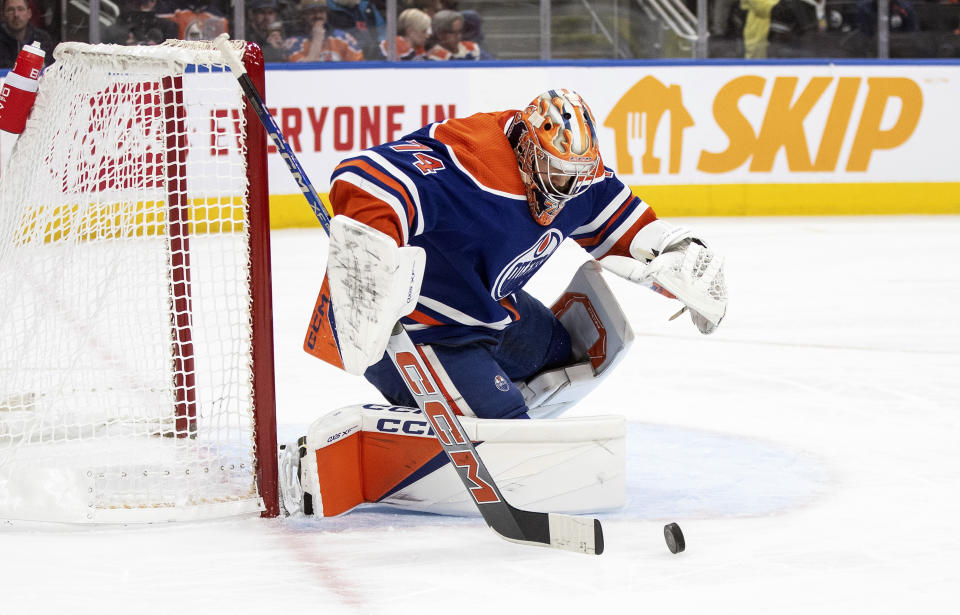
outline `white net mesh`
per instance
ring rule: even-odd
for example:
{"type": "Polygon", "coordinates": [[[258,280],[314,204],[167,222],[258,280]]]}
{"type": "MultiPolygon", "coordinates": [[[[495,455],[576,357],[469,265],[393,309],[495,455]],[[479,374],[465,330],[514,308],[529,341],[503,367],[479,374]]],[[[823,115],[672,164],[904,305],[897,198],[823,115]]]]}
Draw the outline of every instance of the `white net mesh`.
{"type": "Polygon", "coordinates": [[[0,518],[96,522],[203,518],[261,510],[255,475],[247,205],[246,135],[241,93],[234,76],[216,64],[219,54],[201,43],[148,47],[64,44],[55,51],[56,62],[43,74],[36,106],[0,179],[0,423],[0,518]]]}

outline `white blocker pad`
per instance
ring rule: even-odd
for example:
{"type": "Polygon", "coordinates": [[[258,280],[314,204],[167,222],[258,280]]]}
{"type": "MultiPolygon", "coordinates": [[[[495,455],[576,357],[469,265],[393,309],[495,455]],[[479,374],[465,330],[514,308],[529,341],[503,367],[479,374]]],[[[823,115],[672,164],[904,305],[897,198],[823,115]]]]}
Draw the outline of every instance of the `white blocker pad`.
{"type": "Polygon", "coordinates": [[[399,247],[391,237],[346,216],[335,216],[330,225],[330,239],[327,271],[335,317],[338,346],[344,370],[355,375],[362,375],[368,367],[382,358],[393,326],[399,318],[411,312],[417,305],[425,263],[425,253],[422,248],[409,246],[399,247]]]}
{"type": "Polygon", "coordinates": [[[551,309],[571,336],[573,359],[569,365],[539,372],[525,382],[515,384],[523,394],[531,418],[553,418],[570,408],[596,387],[622,359],[635,336],[616,298],[603,278],[601,265],[595,261],[588,261],[580,267],[551,309]]]}
{"type": "MultiPolygon", "coordinates": [[[[342,514],[366,501],[411,510],[450,515],[472,516],[479,514],[454,467],[449,464],[428,422],[419,409],[373,404],[345,407],[314,421],[305,439],[301,439],[300,480],[307,504],[305,512],[326,516],[342,514]]],[[[506,499],[514,506],[541,512],[582,513],[619,509],[625,504],[625,419],[617,416],[545,420],[459,418],[506,499]]]]}

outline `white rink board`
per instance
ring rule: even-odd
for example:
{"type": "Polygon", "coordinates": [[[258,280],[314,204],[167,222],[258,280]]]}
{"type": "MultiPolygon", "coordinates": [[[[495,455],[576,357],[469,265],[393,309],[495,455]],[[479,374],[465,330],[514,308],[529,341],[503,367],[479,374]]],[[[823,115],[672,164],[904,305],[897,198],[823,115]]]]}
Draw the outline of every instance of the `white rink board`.
{"type": "MultiPolygon", "coordinates": [[[[522,107],[539,92],[555,87],[573,88],[584,96],[598,121],[603,159],[629,184],[765,183],[770,182],[957,182],[957,168],[948,153],[960,138],[960,118],[954,102],[960,98],[960,65],[856,64],[828,65],[761,64],[675,66],[653,64],[615,66],[473,67],[422,69],[293,70],[281,68],[267,71],[268,106],[274,110],[317,189],[325,191],[330,172],[342,158],[368,145],[395,139],[436,118],[435,105],[460,117],[476,112],[522,107]],[[705,165],[704,153],[720,154],[730,147],[750,153],[741,164],[705,165]],[[650,117],[661,117],[654,125],[653,155],[661,160],[660,169],[642,168],[650,117]],[[760,135],[760,148],[776,151],[772,164],[757,162],[758,146],[750,142],[754,132],[760,135]],[[865,170],[847,170],[855,143],[860,156],[870,153],[865,170]],[[616,146],[619,138],[634,161],[633,170],[616,146]],[[824,160],[813,165],[822,145],[824,160]],[[671,144],[671,128],[681,133],[671,144]],[[840,130],[843,134],[838,145],[832,143],[840,130]],[[871,113],[863,113],[869,98],[871,113]],[[657,116],[658,105],[666,112],[657,116]]],[[[270,168],[271,193],[290,193],[296,190],[278,155],[273,155],[270,168]]]]}

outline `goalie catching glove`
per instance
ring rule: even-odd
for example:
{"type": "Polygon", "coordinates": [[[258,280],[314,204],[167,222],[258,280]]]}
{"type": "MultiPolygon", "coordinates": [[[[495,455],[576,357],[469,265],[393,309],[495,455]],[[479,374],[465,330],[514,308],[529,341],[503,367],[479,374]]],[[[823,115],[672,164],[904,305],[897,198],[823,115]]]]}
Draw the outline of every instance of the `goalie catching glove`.
{"type": "Polygon", "coordinates": [[[712,333],[724,317],[727,305],[727,295],[723,272],[724,259],[710,251],[701,240],[694,237],[688,229],[670,224],[661,220],[655,220],[641,229],[633,239],[629,247],[632,258],[611,255],[601,260],[601,264],[608,270],[620,276],[648,287],[666,296],[679,299],[690,312],[692,320],[700,332],[706,334],[712,333]]]}

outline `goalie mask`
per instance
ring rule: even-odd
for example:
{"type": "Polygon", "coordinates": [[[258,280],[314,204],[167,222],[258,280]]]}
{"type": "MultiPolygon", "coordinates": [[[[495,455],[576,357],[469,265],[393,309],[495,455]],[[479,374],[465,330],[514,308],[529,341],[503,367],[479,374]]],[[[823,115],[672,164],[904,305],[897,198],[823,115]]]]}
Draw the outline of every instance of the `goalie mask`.
{"type": "Polygon", "coordinates": [[[550,224],[559,213],[567,201],[585,191],[596,174],[600,163],[594,119],[589,109],[577,93],[564,89],[555,89],[541,94],[515,116],[507,132],[507,137],[516,154],[531,213],[538,223],[545,226],[550,224]]]}

